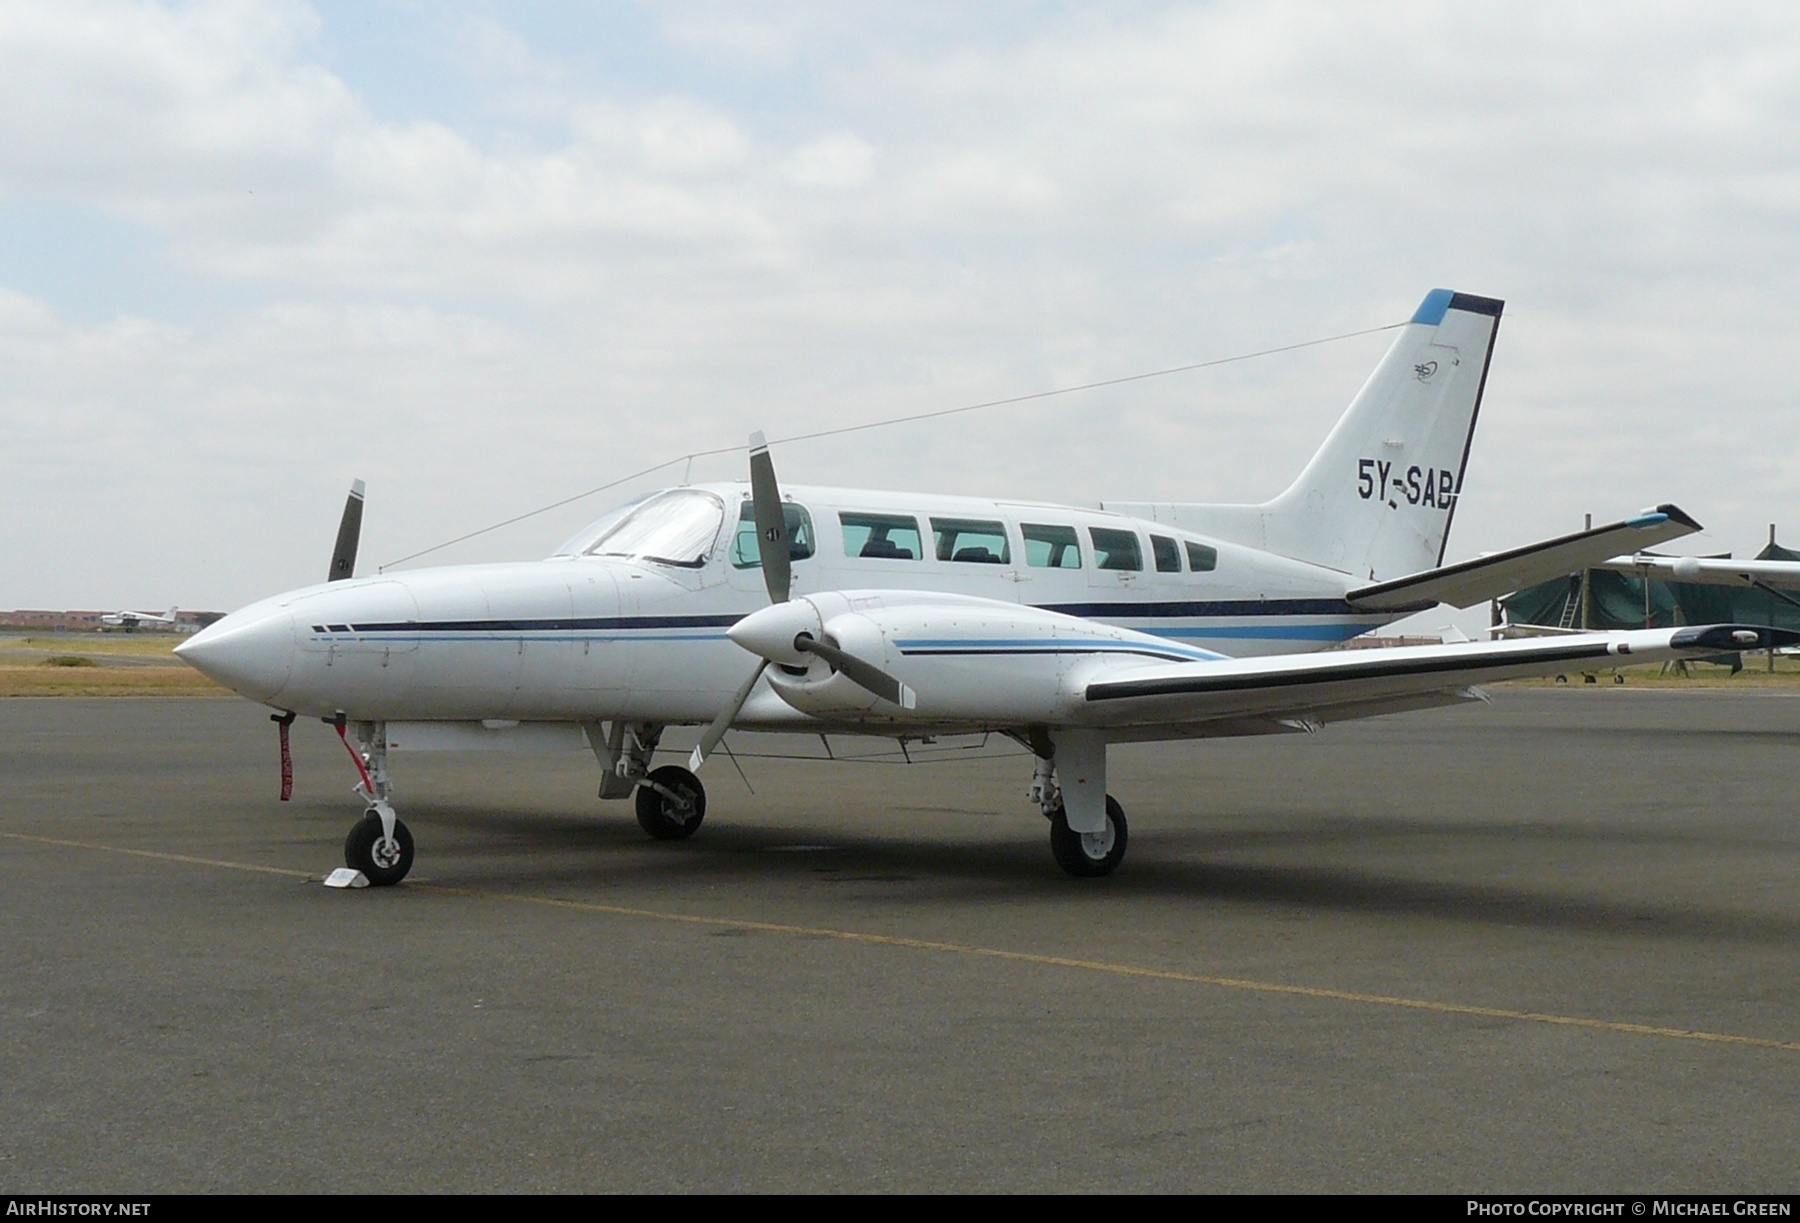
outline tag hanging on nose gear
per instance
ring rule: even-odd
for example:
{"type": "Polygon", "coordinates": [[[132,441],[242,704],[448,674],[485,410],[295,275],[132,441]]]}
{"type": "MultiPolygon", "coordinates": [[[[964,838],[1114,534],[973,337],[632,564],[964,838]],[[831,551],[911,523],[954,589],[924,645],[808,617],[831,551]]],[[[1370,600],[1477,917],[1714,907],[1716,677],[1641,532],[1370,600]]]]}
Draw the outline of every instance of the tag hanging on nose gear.
{"type": "Polygon", "coordinates": [[[346,721],[340,718],[330,720],[340,738],[350,755],[361,779],[363,791],[371,802],[378,797],[376,787],[358,750],[347,742],[346,721]]]}
{"type": "Polygon", "coordinates": [[[278,725],[280,760],[280,801],[284,803],[290,801],[293,785],[293,769],[290,748],[289,729],[297,717],[292,711],[280,715],[270,714],[270,720],[278,725]]]}

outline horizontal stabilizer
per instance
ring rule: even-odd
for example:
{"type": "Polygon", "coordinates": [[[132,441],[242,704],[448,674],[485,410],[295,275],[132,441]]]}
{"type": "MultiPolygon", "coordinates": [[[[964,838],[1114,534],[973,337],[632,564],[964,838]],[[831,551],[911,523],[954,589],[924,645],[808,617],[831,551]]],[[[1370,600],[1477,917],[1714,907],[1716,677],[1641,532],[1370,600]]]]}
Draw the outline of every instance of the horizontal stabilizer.
{"type": "Polygon", "coordinates": [[[1634,551],[1697,532],[1702,526],[1674,505],[1662,505],[1628,520],[1585,530],[1353,590],[1345,598],[1358,611],[1416,611],[1442,603],[1465,607],[1586,568],[1599,566],[1617,557],[1622,545],[1634,551]]]}

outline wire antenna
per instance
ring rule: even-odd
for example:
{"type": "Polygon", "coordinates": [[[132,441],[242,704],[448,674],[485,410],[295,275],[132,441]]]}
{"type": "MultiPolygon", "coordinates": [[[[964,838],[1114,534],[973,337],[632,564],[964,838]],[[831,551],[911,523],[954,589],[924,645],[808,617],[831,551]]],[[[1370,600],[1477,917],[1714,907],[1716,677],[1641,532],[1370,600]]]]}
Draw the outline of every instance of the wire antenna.
{"type": "MultiPolygon", "coordinates": [[[[769,445],[784,445],[995,408],[1199,370],[1269,356],[1397,329],[1407,324],[1403,321],[1230,356],[999,399],[776,438],[769,445]]],[[[380,572],[574,503],[685,461],[690,476],[694,459],[744,451],[743,444],[688,452],[587,490],[422,549],[378,567],[380,572]]]]}

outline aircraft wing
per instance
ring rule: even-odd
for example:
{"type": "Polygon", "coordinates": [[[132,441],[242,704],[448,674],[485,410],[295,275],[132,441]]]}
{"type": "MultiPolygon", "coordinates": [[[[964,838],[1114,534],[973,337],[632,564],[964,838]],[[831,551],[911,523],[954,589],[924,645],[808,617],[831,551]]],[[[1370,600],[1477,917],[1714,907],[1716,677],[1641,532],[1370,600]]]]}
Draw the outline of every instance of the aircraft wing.
{"type": "Polygon", "coordinates": [[[1112,664],[1097,662],[1082,691],[1086,719],[1100,725],[1173,724],[1244,717],[1331,721],[1469,699],[1476,683],[1586,669],[1624,666],[1800,643],[1800,632],[1756,626],[1719,625],[1607,633],[1584,633],[1550,638],[1349,651],[1215,661],[1112,664]]]}
{"type": "Polygon", "coordinates": [[[1710,558],[1670,557],[1639,554],[1615,557],[1592,567],[1670,582],[1788,590],[1800,590],[1800,562],[1740,560],[1710,558]]]}
{"type": "Polygon", "coordinates": [[[1345,597],[1356,610],[1383,611],[1421,610],[1443,603],[1465,607],[1617,558],[1619,547],[1628,545],[1635,551],[1700,531],[1701,525],[1674,505],[1664,504],[1632,518],[1403,577],[1352,589],[1345,597]]]}
{"type": "Polygon", "coordinates": [[[1783,647],[1800,642],[1800,631],[1732,624],[1607,632],[1581,632],[1545,638],[1231,658],[1146,633],[1027,606],[931,591],[856,590],[797,596],[750,614],[727,631],[735,643],[770,663],[751,673],[751,687],[727,712],[760,723],[775,700],[822,722],[865,728],[998,728],[1039,725],[1103,728],[1113,739],[1184,738],[1311,729],[1313,724],[1482,698],[1472,687],[1483,682],[1783,647]],[[830,643],[831,660],[813,665],[802,644],[830,643]]]}

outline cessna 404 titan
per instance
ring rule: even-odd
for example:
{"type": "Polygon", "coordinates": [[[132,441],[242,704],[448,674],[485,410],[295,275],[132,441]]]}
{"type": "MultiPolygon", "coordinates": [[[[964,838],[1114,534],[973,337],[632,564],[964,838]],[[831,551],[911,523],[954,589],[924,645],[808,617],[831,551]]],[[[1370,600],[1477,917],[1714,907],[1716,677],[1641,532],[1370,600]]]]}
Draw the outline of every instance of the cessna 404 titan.
{"type": "Polygon", "coordinates": [[[698,769],[728,731],[876,735],[903,740],[976,731],[1008,735],[1036,760],[1029,794],[1049,819],[1053,857],[1072,876],[1108,875],[1127,851],[1127,819],[1106,788],[1109,743],[1313,731],[1323,723],[1483,699],[1474,682],[1552,673],[1589,660],[1648,661],[1770,646],[1773,629],[1724,625],[1323,653],[1319,650],[1439,602],[1464,606],[1696,531],[1699,525],[1672,505],[1601,527],[1447,566],[1442,561],[1500,317],[1502,302],[1438,289],[1428,295],[1293,486],[1266,504],[1104,503],[1101,508],[817,487],[780,488],[762,436],[751,437],[749,481],[662,490],[604,517],[544,561],[443,567],[352,579],[362,490],[353,491],[328,581],[237,610],[178,648],[195,668],[281,714],[319,716],[348,737],[365,812],[346,839],[346,862],[376,885],[399,882],[413,863],[413,838],[392,805],[389,750],[477,746],[504,738],[520,746],[587,745],[602,765],[601,798],[635,797],[637,819],[652,838],[688,838],[707,812],[698,769]],[[706,727],[686,766],[652,763],[666,727],[706,727]]]}

